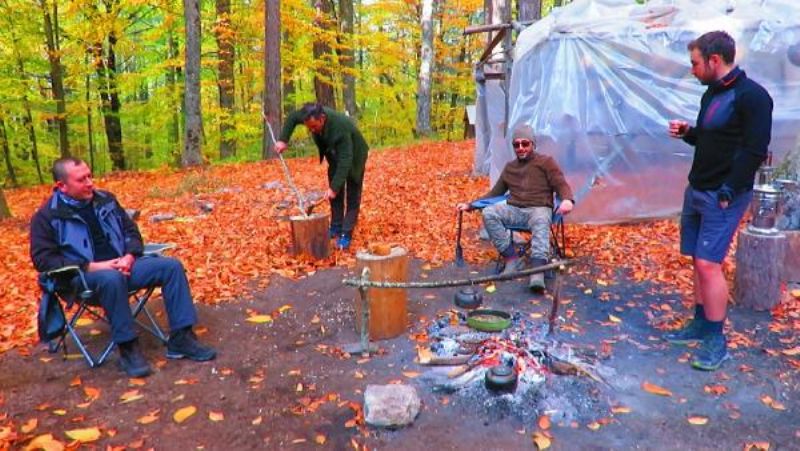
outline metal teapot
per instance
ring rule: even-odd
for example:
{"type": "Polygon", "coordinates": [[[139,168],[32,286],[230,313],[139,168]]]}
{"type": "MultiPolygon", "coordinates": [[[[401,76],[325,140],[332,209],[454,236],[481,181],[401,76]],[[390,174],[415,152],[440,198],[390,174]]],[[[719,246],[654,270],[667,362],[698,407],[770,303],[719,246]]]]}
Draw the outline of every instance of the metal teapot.
{"type": "Polygon", "coordinates": [[[518,378],[517,373],[513,367],[505,364],[499,364],[488,369],[485,375],[485,385],[489,390],[500,393],[510,393],[516,390],[518,378]]]}
{"type": "Polygon", "coordinates": [[[465,309],[474,309],[478,307],[482,304],[482,295],[471,287],[467,287],[458,291],[455,295],[454,303],[457,307],[465,309]]]}

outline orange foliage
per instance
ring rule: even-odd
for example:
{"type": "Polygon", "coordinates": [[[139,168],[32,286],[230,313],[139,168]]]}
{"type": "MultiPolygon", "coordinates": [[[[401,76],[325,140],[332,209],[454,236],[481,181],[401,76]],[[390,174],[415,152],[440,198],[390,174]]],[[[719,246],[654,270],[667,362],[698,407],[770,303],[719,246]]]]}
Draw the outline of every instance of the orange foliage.
{"type": "MultiPolygon", "coordinates": [[[[98,187],[115,193],[124,207],[141,210],[139,224],[146,241],[171,242],[178,246],[170,253],[184,262],[196,300],[209,304],[252,296],[253,292],[265,288],[273,274],[297,279],[320,268],[354,264],[354,252],[335,252],[327,260],[315,261],[290,255],[290,225],[281,218],[298,213],[295,208],[281,209],[281,205],[294,205],[294,198],[283,180],[281,169],[275,160],[255,163],[230,164],[189,171],[160,170],[146,173],[120,173],[94,181],[98,187]],[[177,220],[155,222],[148,220],[155,214],[173,212],[177,220]],[[214,206],[210,214],[200,211],[208,202],[214,206]],[[264,186],[272,182],[281,182],[281,190],[264,186]]],[[[456,203],[475,198],[488,190],[488,178],[471,176],[473,142],[429,142],[401,148],[370,153],[360,219],[352,250],[377,242],[398,243],[436,267],[454,258],[456,203]]],[[[617,280],[619,269],[625,269],[635,281],[650,281],[689,296],[692,282],[691,261],[678,253],[678,229],[675,221],[654,221],[629,225],[607,226],[567,225],[569,248],[577,256],[592,257],[592,278],[605,281],[617,280]]],[[[36,341],[35,317],[38,297],[35,274],[28,255],[28,225],[32,213],[49,194],[51,188],[42,186],[5,192],[15,218],[0,222],[0,240],[4,251],[0,257],[0,313],[0,354],[14,347],[36,341]]],[[[304,192],[325,189],[325,166],[312,157],[287,161],[296,183],[304,192]]],[[[464,215],[463,247],[470,263],[487,263],[495,254],[486,246],[478,246],[476,231],[480,224],[480,214],[464,215]]],[[[778,317],[796,319],[800,303],[796,298],[791,305],[783,305],[774,312],[778,317]]],[[[732,263],[727,263],[726,272],[731,275],[732,263]]],[[[322,204],[317,211],[327,211],[322,204]]]]}

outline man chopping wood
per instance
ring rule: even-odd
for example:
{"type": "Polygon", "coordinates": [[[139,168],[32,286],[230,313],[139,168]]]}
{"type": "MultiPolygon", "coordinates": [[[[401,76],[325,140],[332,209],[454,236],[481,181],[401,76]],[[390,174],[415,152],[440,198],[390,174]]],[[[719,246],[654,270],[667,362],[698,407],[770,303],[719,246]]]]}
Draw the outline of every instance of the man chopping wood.
{"type": "Polygon", "coordinates": [[[331,207],[331,224],[329,232],[330,238],[337,239],[336,246],[341,249],[348,249],[351,243],[354,229],[358,219],[366,164],[368,153],[368,146],[361,133],[349,117],[316,103],[307,103],[299,110],[292,113],[287,117],[279,138],[275,145],[276,152],[281,153],[288,148],[288,142],[296,126],[302,123],[307,127],[319,151],[320,163],[325,159],[328,163],[328,185],[325,196],[329,200],[331,207]]]}

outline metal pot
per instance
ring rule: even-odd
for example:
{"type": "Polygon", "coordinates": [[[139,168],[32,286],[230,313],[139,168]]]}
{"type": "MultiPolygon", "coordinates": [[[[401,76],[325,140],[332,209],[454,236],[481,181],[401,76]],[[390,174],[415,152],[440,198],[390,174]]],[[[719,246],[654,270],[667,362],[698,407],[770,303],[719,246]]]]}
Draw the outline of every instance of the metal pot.
{"type": "Polygon", "coordinates": [[[465,309],[474,309],[478,307],[482,304],[482,295],[471,287],[467,287],[460,290],[455,294],[455,298],[454,302],[457,307],[465,309]]]}
{"type": "Polygon", "coordinates": [[[751,208],[752,219],[748,229],[753,232],[768,235],[778,233],[776,226],[777,220],[780,213],[782,194],[781,190],[777,189],[771,185],[758,185],[754,187],[751,208]]]}
{"type": "Polygon", "coordinates": [[[518,377],[516,371],[510,366],[504,364],[500,364],[490,368],[486,373],[485,378],[485,385],[489,390],[500,393],[511,393],[515,391],[517,385],[518,377]]]}
{"type": "Polygon", "coordinates": [[[756,186],[761,185],[769,185],[773,183],[774,177],[774,168],[768,165],[760,166],[757,172],[756,182],[755,184],[756,186]]]}

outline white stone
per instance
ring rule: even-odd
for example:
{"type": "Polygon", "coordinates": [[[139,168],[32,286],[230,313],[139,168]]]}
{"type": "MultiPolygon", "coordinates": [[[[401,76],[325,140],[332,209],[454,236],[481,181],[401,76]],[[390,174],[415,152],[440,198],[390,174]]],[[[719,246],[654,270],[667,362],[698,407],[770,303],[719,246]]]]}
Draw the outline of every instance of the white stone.
{"type": "Polygon", "coordinates": [[[406,385],[368,385],[364,394],[364,403],[365,419],[368,424],[379,427],[401,427],[412,423],[420,411],[420,399],[414,387],[406,385]]]}

